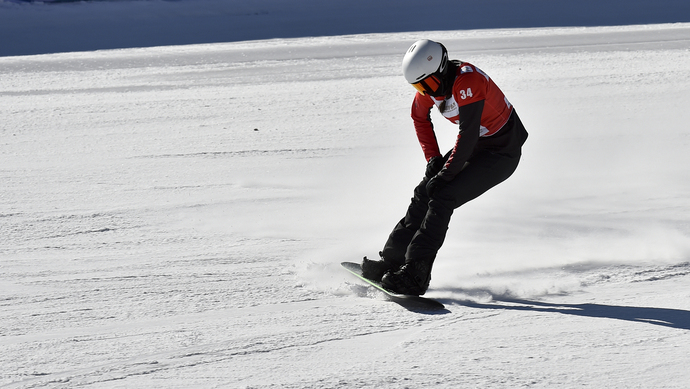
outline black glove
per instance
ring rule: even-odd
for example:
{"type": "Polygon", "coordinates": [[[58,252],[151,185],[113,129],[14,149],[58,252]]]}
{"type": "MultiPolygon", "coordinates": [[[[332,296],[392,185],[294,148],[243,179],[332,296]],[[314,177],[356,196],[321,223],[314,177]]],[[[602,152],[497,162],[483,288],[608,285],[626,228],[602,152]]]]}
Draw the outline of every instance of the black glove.
{"type": "Polygon", "coordinates": [[[433,198],[436,193],[446,185],[448,181],[437,175],[430,179],[426,185],[427,195],[431,198],[433,198]]]}
{"type": "Polygon", "coordinates": [[[425,177],[430,179],[437,175],[443,168],[445,163],[445,159],[441,156],[435,156],[430,159],[426,167],[425,177]]]}

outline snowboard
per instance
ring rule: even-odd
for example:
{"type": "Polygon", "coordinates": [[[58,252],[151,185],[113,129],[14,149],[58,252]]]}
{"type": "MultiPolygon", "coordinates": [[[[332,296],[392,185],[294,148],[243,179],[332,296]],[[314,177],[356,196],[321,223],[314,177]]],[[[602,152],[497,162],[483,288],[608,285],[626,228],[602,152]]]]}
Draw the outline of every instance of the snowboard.
{"type": "Polygon", "coordinates": [[[372,286],[385,294],[388,299],[407,307],[418,307],[433,310],[438,310],[445,309],[445,306],[440,302],[433,299],[414,295],[404,295],[395,293],[386,289],[378,282],[365,278],[362,274],[361,266],[359,263],[347,262],[342,262],[341,265],[354,276],[372,286]]]}

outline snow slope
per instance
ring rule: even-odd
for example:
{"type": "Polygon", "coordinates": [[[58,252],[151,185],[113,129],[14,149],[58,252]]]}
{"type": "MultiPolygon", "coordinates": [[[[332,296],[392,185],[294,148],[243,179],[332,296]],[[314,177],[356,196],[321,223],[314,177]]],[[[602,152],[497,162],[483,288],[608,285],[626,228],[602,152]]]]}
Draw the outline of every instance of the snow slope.
{"type": "MultiPolygon", "coordinates": [[[[517,29],[371,34],[148,48],[0,58],[0,349],[0,388],[229,387],[233,388],[460,387],[501,388],[530,387],[684,388],[690,379],[690,258],[688,122],[690,23],[635,26],[517,29]],[[437,263],[428,295],[447,304],[444,312],[409,311],[365,287],[339,268],[338,262],[374,256],[404,209],[425,165],[408,116],[413,91],[399,74],[401,53],[420,36],[444,41],[453,57],[472,61],[492,76],[514,104],[531,134],[519,169],[510,180],[457,211],[437,263]]],[[[435,116],[441,146],[450,148],[455,129],[435,116]]]]}

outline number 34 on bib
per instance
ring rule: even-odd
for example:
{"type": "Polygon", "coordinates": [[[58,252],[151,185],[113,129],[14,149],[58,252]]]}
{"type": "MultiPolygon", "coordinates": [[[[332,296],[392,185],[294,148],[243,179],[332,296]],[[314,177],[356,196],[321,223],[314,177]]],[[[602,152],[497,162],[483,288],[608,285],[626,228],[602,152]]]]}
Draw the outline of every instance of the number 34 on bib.
{"type": "Polygon", "coordinates": [[[459,95],[462,100],[473,97],[472,91],[471,88],[467,88],[466,90],[461,90],[459,91],[459,95]]]}

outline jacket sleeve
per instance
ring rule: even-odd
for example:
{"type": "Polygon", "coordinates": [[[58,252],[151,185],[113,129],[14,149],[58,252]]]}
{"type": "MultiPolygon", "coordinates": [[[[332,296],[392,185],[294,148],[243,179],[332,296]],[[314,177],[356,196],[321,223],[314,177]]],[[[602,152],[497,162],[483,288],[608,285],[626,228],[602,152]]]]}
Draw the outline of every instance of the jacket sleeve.
{"type": "Polygon", "coordinates": [[[484,100],[482,100],[459,107],[459,131],[455,145],[445,165],[438,175],[448,181],[452,180],[463,168],[465,164],[470,157],[479,139],[481,118],[484,106],[484,100]]]}
{"type": "Polygon", "coordinates": [[[434,104],[427,98],[416,92],[411,111],[411,116],[413,120],[416,133],[421,147],[427,162],[433,157],[441,155],[438,143],[430,116],[431,110],[434,104]]]}

